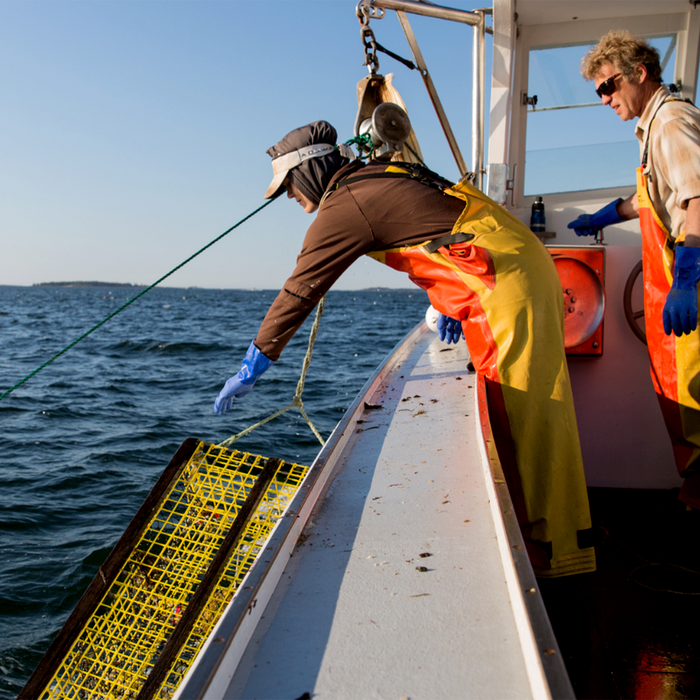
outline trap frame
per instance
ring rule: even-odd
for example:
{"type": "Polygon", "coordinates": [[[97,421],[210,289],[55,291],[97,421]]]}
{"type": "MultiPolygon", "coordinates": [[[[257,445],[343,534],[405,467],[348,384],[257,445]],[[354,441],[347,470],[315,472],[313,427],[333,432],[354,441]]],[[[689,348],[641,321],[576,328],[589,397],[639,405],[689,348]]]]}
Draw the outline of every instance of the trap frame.
{"type": "Polygon", "coordinates": [[[121,699],[171,698],[196,656],[306,475],[308,467],[224,448],[189,438],[182,444],[19,695],[18,699],[121,699]]]}

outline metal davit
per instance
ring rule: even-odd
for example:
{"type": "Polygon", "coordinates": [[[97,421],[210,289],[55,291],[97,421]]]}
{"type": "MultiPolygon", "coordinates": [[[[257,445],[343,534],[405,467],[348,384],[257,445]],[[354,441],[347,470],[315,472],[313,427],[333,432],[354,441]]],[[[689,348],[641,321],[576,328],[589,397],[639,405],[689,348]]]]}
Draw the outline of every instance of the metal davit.
{"type": "Polygon", "coordinates": [[[224,448],[192,439],[184,442],[85,593],[18,698],[170,698],[224,611],[307,473],[307,467],[224,448]]]}
{"type": "Polygon", "coordinates": [[[408,42],[416,65],[421,75],[460,173],[464,177],[467,173],[467,168],[408,19],[408,13],[471,25],[474,31],[473,55],[472,138],[472,167],[475,185],[483,190],[484,158],[485,89],[485,35],[493,30],[485,25],[485,17],[493,11],[489,8],[468,11],[408,0],[361,0],[357,6],[356,13],[363,27],[363,39],[369,59],[367,63],[372,74],[379,67],[376,58],[377,46],[369,29],[369,22],[373,19],[379,20],[383,18],[387,9],[395,11],[408,42]],[[369,33],[370,43],[364,33],[369,33]]]}

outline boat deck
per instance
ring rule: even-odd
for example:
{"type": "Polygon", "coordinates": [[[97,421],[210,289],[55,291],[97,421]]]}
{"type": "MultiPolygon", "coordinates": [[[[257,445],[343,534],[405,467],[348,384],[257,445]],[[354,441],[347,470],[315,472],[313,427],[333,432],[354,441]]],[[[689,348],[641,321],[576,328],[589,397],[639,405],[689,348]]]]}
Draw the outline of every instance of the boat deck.
{"type": "Polygon", "coordinates": [[[594,573],[554,580],[541,580],[539,585],[577,697],[593,699],[642,698],[700,698],[700,675],[697,662],[697,622],[700,616],[700,511],[688,512],[677,497],[678,490],[591,488],[589,492],[593,522],[600,531],[601,541],[597,549],[598,570],[594,573]]]}
{"type": "Polygon", "coordinates": [[[296,698],[307,692],[315,698],[456,697],[529,698],[529,682],[508,594],[481,462],[474,417],[476,377],[467,373],[465,347],[446,352],[436,339],[428,348],[420,347],[374,395],[366,398],[369,405],[345,450],[338,474],[289,564],[226,696],[233,698],[296,698]],[[500,658],[498,675],[493,673],[493,658],[500,658]],[[441,362],[441,371],[435,374],[435,362],[441,362]]]}
{"type": "MultiPolygon", "coordinates": [[[[389,372],[364,396],[328,485],[290,558],[224,693],[214,680],[204,697],[259,698],[457,698],[550,698],[540,657],[542,638],[531,628],[514,567],[491,471],[485,463],[476,409],[476,375],[468,373],[466,347],[447,348],[425,329],[403,347],[389,372]]],[[[221,662],[219,672],[230,677],[233,672],[229,662],[221,662]]],[[[193,684],[181,690],[192,698],[193,684]]],[[[539,598],[533,587],[527,599],[539,598]]],[[[219,631],[222,644],[229,634],[219,631]]]]}

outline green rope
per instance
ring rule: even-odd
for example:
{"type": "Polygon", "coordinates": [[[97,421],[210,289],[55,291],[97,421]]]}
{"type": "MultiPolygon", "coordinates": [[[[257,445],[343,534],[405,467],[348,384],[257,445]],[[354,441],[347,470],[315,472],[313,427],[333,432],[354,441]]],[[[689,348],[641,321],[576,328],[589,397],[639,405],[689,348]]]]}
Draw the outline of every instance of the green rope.
{"type": "Polygon", "coordinates": [[[0,400],[4,399],[11,393],[65,353],[93,332],[99,328],[131,304],[156,286],[179,269],[213,245],[239,226],[251,218],[271,203],[275,199],[271,199],[262,205],[221,234],[148,287],[143,290],[115,311],[109,315],[71,343],[13,386],[0,396],[0,400]]]}
{"type": "MultiPolygon", "coordinates": [[[[349,146],[355,145],[358,151],[360,160],[370,159],[375,149],[370,134],[366,132],[343,142],[349,146]]],[[[425,163],[419,155],[408,143],[404,143],[404,147],[408,149],[416,158],[421,164],[425,166],[425,163]]]]}
{"type": "Polygon", "coordinates": [[[374,144],[369,133],[364,133],[345,141],[345,144],[349,146],[353,145],[357,148],[360,160],[365,159],[370,157],[374,151],[374,144]]]}
{"type": "Polygon", "coordinates": [[[427,167],[425,163],[417,152],[407,143],[403,144],[417,159],[422,165],[427,167]]]}

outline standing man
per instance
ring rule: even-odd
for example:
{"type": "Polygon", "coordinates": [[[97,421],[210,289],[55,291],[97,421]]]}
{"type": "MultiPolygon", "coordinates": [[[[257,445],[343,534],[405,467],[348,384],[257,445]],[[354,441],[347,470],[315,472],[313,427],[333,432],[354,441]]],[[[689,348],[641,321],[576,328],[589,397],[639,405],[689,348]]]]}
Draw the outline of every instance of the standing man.
{"type": "Polygon", "coordinates": [[[697,329],[698,315],[698,283],[700,279],[700,112],[692,104],[673,96],[661,82],[661,69],[658,52],[645,41],[624,31],[610,31],[584,58],[581,71],[585,79],[595,81],[597,95],[624,121],[639,118],[635,132],[640,144],[641,167],[637,171],[637,192],[626,200],[618,199],[592,215],[583,215],[568,225],[579,235],[591,235],[606,226],[639,217],[642,235],[645,321],[653,381],[672,443],[677,467],[684,480],[679,498],[691,507],[700,509],[700,333],[697,329]]]}
{"type": "Polygon", "coordinates": [[[296,129],[270,149],[274,177],[265,196],[273,197],[284,191],[308,213],[319,212],[308,230],[295,269],[267,313],[238,374],[229,379],[214,403],[216,413],[225,413],[279,357],[286,344],[337,279],[356,260],[365,254],[408,275],[413,282],[427,291],[434,309],[461,324],[475,368],[486,380],[496,442],[530,558],[541,576],[560,576],[595,570],[590,518],[577,426],[564,348],[562,291],[551,256],[527,227],[466,181],[453,185],[424,168],[406,163],[349,161],[333,127],[322,121],[296,129]]]}

